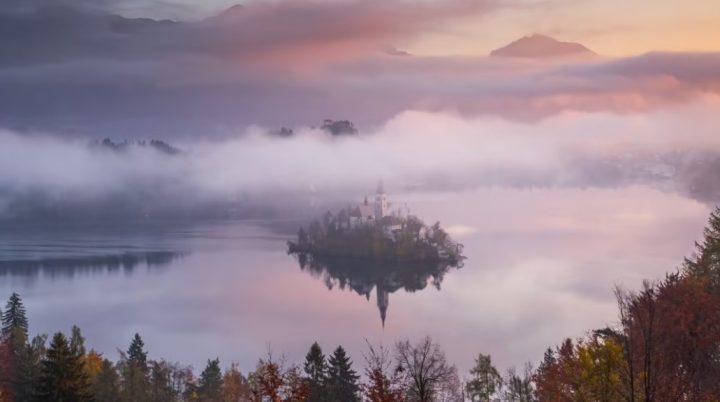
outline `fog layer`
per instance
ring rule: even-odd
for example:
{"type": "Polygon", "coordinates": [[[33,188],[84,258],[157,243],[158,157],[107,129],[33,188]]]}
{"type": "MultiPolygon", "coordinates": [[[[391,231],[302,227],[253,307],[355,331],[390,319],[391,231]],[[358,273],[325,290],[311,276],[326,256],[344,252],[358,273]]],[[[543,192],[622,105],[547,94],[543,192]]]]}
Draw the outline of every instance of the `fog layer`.
{"type": "Polygon", "coordinates": [[[288,138],[270,134],[270,130],[258,127],[238,132],[224,140],[207,141],[197,140],[174,144],[182,151],[178,154],[168,154],[151,147],[130,146],[120,151],[89,145],[86,139],[63,139],[53,135],[23,135],[5,130],[0,135],[0,199],[5,210],[19,199],[43,199],[51,203],[82,203],[111,199],[133,199],[141,205],[152,202],[185,205],[212,203],[238,204],[249,195],[261,197],[281,193],[311,196],[345,193],[345,200],[370,192],[378,180],[383,180],[396,191],[457,189],[493,186],[504,187],[612,187],[645,184],[690,195],[707,202],[715,201],[717,188],[711,178],[720,150],[718,99],[711,96],[704,101],[632,115],[601,113],[568,112],[534,124],[520,123],[492,117],[467,117],[457,113],[410,111],[400,113],[371,132],[361,131],[358,135],[332,136],[318,129],[301,128],[288,138]]]}

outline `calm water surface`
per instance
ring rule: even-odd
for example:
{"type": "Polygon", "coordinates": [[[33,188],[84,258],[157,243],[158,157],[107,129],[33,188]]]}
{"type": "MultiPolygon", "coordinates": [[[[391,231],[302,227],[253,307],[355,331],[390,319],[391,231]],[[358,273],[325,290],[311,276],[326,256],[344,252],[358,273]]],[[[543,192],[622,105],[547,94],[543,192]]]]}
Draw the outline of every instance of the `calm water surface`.
{"type": "Polygon", "coordinates": [[[235,361],[247,370],[268,350],[299,362],[315,339],[327,350],[342,343],[360,364],[365,341],[390,343],[406,337],[413,339],[429,334],[441,343],[452,361],[465,373],[477,352],[491,353],[502,368],[540,359],[545,348],[615,321],[614,284],[636,289],[644,278],[657,278],[676,267],[701,232],[709,207],[679,196],[642,187],[617,190],[488,190],[451,194],[415,194],[396,197],[429,223],[438,219],[465,248],[465,266],[439,275],[382,277],[354,265],[343,272],[301,269],[296,259],[286,254],[285,242],[291,234],[272,222],[209,222],[178,224],[156,223],[41,227],[0,223],[0,296],[19,291],[25,300],[31,322],[31,332],[50,333],[80,325],[90,345],[114,359],[118,348],[125,349],[134,332],[142,334],[152,357],[182,362],[201,368],[207,358],[221,357],[225,364],[235,361]],[[385,310],[385,326],[380,317],[385,310]]]}

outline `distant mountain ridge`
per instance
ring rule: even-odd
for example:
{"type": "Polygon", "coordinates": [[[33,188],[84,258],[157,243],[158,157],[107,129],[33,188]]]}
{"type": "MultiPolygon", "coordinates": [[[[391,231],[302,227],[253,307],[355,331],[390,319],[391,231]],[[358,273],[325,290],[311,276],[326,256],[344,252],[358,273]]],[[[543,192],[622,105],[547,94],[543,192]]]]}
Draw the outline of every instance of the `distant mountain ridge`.
{"type": "Polygon", "coordinates": [[[598,55],[580,43],[560,41],[548,36],[538,34],[534,34],[519,39],[503,47],[493,50],[489,55],[495,57],[506,57],[525,58],[542,59],[572,57],[594,57],[598,55]]]}

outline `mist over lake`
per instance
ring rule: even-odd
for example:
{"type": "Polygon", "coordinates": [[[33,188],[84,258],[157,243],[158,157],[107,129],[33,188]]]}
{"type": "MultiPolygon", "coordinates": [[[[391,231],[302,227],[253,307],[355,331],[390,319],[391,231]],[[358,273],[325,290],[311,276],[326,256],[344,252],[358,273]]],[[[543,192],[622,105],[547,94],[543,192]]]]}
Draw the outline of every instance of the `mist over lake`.
{"type": "Polygon", "coordinates": [[[287,254],[286,242],[295,232],[287,229],[304,222],[245,221],[235,220],[175,223],[151,221],[118,225],[64,224],[51,227],[3,226],[0,244],[0,289],[5,292],[21,291],[32,319],[31,332],[52,333],[76,323],[99,350],[112,357],[134,332],[141,331],[152,355],[201,367],[209,356],[223,356],[252,370],[259,352],[269,348],[294,360],[302,359],[308,344],[316,340],[326,345],[343,344],[352,354],[360,356],[366,341],[391,343],[396,339],[427,333],[445,345],[448,356],[464,371],[471,366],[473,357],[465,352],[472,347],[493,350],[498,366],[508,367],[529,359],[538,360],[547,346],[563,335],[582,336],[588,330],[618,321],[612,285],[639,286],[643,278],[658,277],[675,268],[699,235],[709,208],[690,199],[640,186],[619,191],[610,189],[568,190],[541,189],[529,190],[492,189],[452,193],[389,193],[394,202],[407,203],[413,212],[431,221],[438,220],[465,246],[467,258],[462,268],[449,270],[435,287],[429,277],[425,287],[408,292],[401,287],[390,294],[385,329],[381,324],[375,287],[368,296],[336,283],[331,276],[303,271],[296,260],[287,254]],[[7,261],[15,261],[16,268],[9,268],[7,261]]]}

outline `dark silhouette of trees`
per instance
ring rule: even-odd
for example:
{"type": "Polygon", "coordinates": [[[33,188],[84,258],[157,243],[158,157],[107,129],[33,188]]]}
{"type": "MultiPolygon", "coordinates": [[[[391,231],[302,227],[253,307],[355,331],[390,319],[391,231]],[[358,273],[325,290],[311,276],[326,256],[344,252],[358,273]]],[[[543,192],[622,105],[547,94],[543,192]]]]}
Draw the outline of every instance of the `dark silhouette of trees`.
{"type": "Polygon", "coordinates": [[[222,387],[222,370],[221,370],[218,358],[208,361],[207,365],[201,374],[199,381],[198,394],[200,402],[212,402],[219,401],[220,399],[222,387]]]}
{"type": "Polygon", "coordinates": [[[30,401],[33,396],[33,382],[37,380],[38,368],[33,366],[32,350],[28,344],[28,321],[25,308],[21,299],[17,293],[11,293],[2,316],[1,340],[4,346],[5,357],[3,366],[6,373],[5,380],[8,391],[16,401],[30,401]]]}
{"type": "Polygon", "coordinates": [[[335,401],[360,402],[359,393],[359,388],[358,383],[359,377],[356,372],[352,368],[352,362],[342,346],[338,346],[328,360],[328,370],[326,386],[326,392],[329,399],[335,401]]]}
{"type": "Polygon", "coordinates": [[[72,402],[93,401],[90,392],[90,385],[81,361],[75,351],[73,351],[67,339],[62,333],[58,332],[54,335],[46,356],[42,363],[42,372],[37,385],[36,401],[72,402]]]}
{"type": "Polygon", "coordinates": [[[120,378],[112,362],[107,359],[100,358],[100,363],[96,374],[90,378],[91,382],[90,390],[96,401],[119,402],[121,401],[121,387],[120,378]]]}
{"type": "Polygon", "coordinates": [[[149,386],[149,381],[148,377],[149,373],[147,361],[147,353],[144,349],[144,343],[139,334],[136,333],[128,349],[127,353],[121,355],[120,365],[121,369],[123,386],[123,400],[130,401],[141,401],[146,400],[149,386]]]}
{"type": "Polygon", "coordinates": [[[303,368],[309,383],[309,402],[325,401],[326,391],[325,387],[327,379],[328,369],[326,359],[319,344],[315,341],[311,346],[306,356],[303,368]]]}
{"type": "Polygon", "coordinates": [[[2,335],[4,340],[23,342],[27,339],[28,327],[28,321],[25,308],[20,297],[17,293],[12,293],[6,305],[5,311],[2,315],[2,335]],[[21,337],[20,339],[16,338],[19,336],[21,337]]]}

